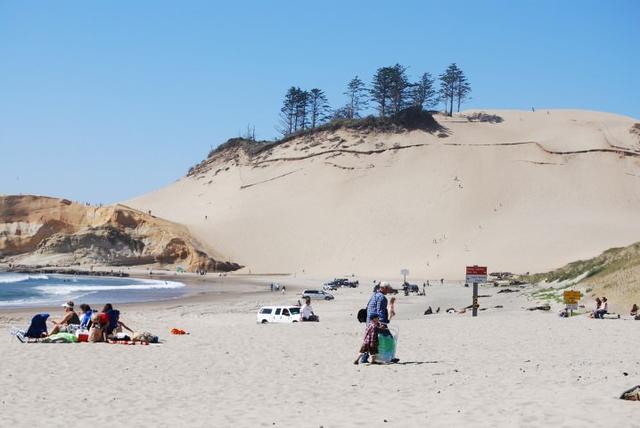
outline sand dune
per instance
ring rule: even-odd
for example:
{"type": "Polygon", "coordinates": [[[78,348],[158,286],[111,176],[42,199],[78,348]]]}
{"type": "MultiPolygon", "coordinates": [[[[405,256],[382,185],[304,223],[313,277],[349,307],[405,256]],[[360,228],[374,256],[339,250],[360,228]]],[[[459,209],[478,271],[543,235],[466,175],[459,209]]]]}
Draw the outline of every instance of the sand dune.
{"type": "Polygon", "coordinates": [[[130,205],[187,226],[196,237],[254,272],[345,273],[391,275],[406,267],[420,276],[461,278],[466,264],[487,264],[490,270],[545,271],[577,259],[593,256],[607,248],[629,244],[640,239],[637,215],[640,210],[640,138],[631,132],[635,119],[598,112],[562,110],[535,111],[486,111],[501,116],[502,123],[469,122],[464,116],[436,117],[446,131],[431,134],[421,131],[392,134],[350,130],[340,130],[296,138],[251,156],[239,146],[228,147],[207,160],[192,174],[167,187],[125,202],[130,205]]]}

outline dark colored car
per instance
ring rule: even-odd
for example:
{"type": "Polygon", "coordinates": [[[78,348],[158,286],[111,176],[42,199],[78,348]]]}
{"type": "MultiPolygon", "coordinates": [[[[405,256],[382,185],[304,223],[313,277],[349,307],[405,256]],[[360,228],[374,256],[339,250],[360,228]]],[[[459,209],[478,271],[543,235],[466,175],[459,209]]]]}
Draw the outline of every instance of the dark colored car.
{"type": "Polygon", "coordinates": [[[404,283],[402,287],[402,288],[405,293],[412,292],[419,293],[420,291],[418,285],[414,284],[404,283]]]}

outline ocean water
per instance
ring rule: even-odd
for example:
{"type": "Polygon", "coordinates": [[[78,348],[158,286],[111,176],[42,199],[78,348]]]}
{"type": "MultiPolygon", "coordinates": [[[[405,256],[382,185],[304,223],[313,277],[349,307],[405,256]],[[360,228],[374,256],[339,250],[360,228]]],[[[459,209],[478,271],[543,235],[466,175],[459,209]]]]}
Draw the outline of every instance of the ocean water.
{"type": "Polygon", "coordinates": [[[154,279],[117,278],[48,274],[29,274],[0,272],[0,307],[60,305],[72,299],[76,304],[87,303],[91,305],[110,302],[119,303],[162,300],[176,298],[184,295],[186,291],[184,284],[179,282],[154,279]]]}

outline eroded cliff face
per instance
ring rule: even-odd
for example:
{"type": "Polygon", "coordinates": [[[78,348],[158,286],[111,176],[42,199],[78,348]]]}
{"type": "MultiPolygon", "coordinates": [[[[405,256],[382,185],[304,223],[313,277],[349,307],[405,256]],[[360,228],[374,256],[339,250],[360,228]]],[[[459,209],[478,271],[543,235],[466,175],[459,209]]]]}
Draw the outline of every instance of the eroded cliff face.
{"type": "Polygon", "coordinates": [[[180,266],[188,270],[206,269],[210,271],[232,271],[242,267],[235,263],[220,261],[220,255],[212,256],[211,251],[206,249],[193,238],[185,227],[153,216],[148,212],[142,212],[120,204],[102,207],[82,205],[63,199],[35,196],[2,196],[0,200],[0,259],[19,264],[64,266],[90,264],[127,266],[153,264],[157,265],[180,266]]]}

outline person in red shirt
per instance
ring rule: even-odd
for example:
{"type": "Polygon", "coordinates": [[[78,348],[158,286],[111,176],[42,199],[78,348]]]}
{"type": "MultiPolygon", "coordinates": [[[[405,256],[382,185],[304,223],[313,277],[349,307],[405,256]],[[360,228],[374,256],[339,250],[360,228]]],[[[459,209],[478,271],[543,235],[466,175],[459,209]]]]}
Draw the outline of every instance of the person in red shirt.
{"type": "Polygon", "coordinates": [[[380,318],[378,314],[373,314],[369,323],[365,331],[364,339],[357,358],[353,363],[357,365],[365,353],[371,356],[371,364],[376,364],[376,355],[378,352],[378,332],[381,328],[380,323],[380,318]]]}

